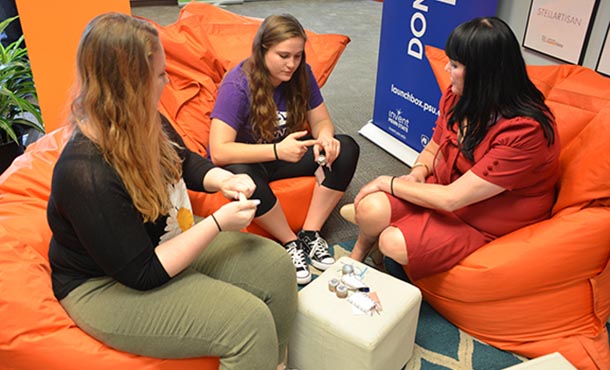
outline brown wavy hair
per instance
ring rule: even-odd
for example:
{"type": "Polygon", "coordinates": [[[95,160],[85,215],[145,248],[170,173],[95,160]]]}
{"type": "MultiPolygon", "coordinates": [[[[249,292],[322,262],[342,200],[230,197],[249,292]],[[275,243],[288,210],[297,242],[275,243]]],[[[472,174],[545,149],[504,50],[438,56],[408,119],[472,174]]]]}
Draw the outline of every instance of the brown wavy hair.
{"type": "MultiPolygon", "coordinates": [[[[303,27],[295,17],[287,14],[281,15],[271,15],[263,21],[256,34],[252,46],[252,55],[245,61],[244,70],[248,76],[251,95],[250,118],[253,132],[259,143],[274,141],[274,129],[277,122],[277,108],[273,98],[274,87],[272,85],[269,71],[265,64],[265,55],[272,46],[291,38],[298,37],[307,42],[307,36],[303,27]]],[[[301,61],[285,88],[285,95],[287,102],[287,133],[302,130],[305,126],[306,120],[307,104],[309,96],[309,79],[307,73],[305,51],[303,51],[301,61]]]]}
{"type": "Polygon", "coordinates": [[[154,221],[161,215],[168,213],[170,206],[169,185],[177,182],[181,176],[181,160],[176,151],[175,145],[164,132],[153,94],[153,75],[152,56],[161,46],[157,30],[147,22],[120,13],[107,13],[96,17],[87,26],[80,41],[77,53],[77,86],[74,100],[71,105],[71,125],[78,127],[83,134],[93,141],[102,153],[105,160],[115,169],[122,180],[137,210],[142,214],[144,221],[154,221]]]}

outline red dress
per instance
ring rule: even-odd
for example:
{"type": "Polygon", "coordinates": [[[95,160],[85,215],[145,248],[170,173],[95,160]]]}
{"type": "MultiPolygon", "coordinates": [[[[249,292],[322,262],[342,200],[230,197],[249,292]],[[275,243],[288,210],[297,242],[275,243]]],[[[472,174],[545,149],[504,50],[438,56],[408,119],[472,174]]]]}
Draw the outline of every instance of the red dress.
{"type": "Polygon", "coordinates": [[[440,103],[441,113],[437,121],[432,140],[440,146],[431,175],[426,179],[427,183],[449,184],[469,170],[478,176],[507,190],[498,195],[452,212],[439,211],[417,206],[388,194],[392,208],[391,225],[400,229],[406,241],[410,276],[416,279],[448,270],[465,257],[494,239],[530,224],[549,218],[556,195],[555,185],[559,176],[559,138],[555,128],[555,142],[548,147],[541,125],[530,117],[501,118],[489,128],[488,133],[475,149],[473,162],[464,157],[457,147],[457,134],[447,129],[448,111],[459,99],[449,88],[442,97],[440,103]]]}

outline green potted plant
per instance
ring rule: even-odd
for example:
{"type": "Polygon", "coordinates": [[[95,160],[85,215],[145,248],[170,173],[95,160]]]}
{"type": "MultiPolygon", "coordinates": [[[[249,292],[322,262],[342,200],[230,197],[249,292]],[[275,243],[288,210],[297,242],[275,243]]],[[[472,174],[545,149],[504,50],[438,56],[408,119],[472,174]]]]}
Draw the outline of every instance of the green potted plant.
{"type": "MultiPolygon", "coordinates": [[[[44,128],[39,107],[30,64],[22,35],[19,39],[7,45],[0,43],[0,173],[10,165],[15,157],[23,152],[23,145],[22,138],[30,129],[44,134],[44,128]]],[[[7,26],[19,17],[15,15],[0,22],[0,35],[4,33],[7,26]]]]}

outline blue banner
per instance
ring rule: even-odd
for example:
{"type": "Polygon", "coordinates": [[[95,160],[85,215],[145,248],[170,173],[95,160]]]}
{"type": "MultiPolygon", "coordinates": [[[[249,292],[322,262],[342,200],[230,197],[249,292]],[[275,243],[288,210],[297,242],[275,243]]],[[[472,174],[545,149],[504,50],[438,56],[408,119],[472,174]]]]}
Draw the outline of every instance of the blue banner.
{"type": "MultiPolygon", "coordinates": [[[[385,0],[383,6],[375,100],[372,124],[386,133],[380,136],[394,138],[418,153],[423,149],[430,139],[438,113],[438,105],[441,93],[434,75],[425,54],[425,45],[443,48],[449,33],[458,25],[474,17],[495,15],[497,0],[385,0]]],[[[411,166],[412,161],[390,151],[393,145],[381,144],[375,138],[363,132],[364,128],[361,133],[411,166]]]]}

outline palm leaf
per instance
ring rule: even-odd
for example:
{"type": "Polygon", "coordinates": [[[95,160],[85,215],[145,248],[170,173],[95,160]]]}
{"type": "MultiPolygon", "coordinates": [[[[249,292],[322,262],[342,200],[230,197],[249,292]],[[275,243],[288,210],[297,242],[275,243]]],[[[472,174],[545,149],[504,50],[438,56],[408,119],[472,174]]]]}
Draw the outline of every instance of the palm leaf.
{"type": "MultiPolygon", "coordinates": [[[[37,95],[30,65],[24,45],[24,39],[22,35],[19,39],[6,46],[0,44],[0,142],[5,139],[18,142],[18,137],[15,125],[32,128],[44,133],[44,128],[40,108],[37,103],[37,95]]],[[[12,22],[16,20],[18,15],[4,20],[0,22],[0,34],[12,22]]]]}

